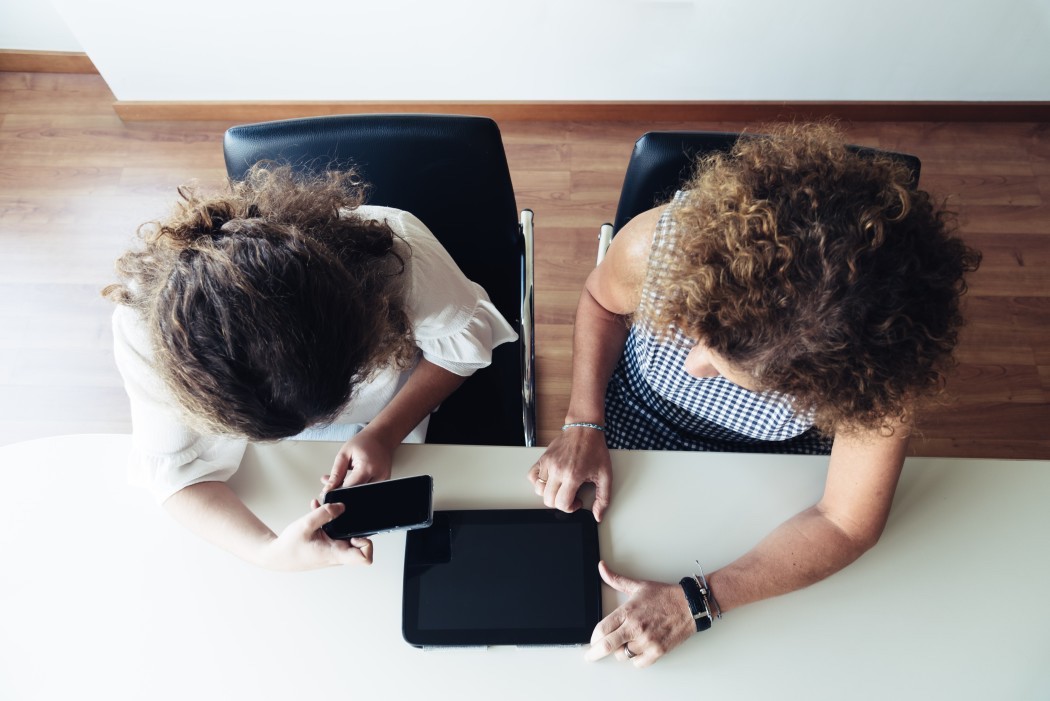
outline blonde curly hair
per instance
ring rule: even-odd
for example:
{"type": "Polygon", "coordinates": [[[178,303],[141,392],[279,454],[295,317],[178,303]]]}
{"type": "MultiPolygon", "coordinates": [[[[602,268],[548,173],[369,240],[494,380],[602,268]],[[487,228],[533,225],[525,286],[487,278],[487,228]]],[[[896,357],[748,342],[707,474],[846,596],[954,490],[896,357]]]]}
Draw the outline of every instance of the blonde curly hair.
{"type": "Polygon", "coordinates": [[[404,259],[395,246],[396,237],[386,223],[366,220],[353,211],[364,202],[366,187],[353,172],[328,172],[318,176],[298,175],[288,166],[260,165],[253,167],[243,181],[230,182],[225,192],[207,195],[194,186],[179,188],[180,200],[168,218],[142,225],[138,232],[143,246],[125,253],[116,264],[119,281],[101,291],[110,300],[136,309],[149,329],[156,368],[194,426],[207,431],[263,440],[292,436],[312,425],[333,420],[349,401],[355,388],[383,367],[408,365],[415,352],[410,326],[402,305],[404,259]]]}
{"type": "Polygon", "coordinates": [[[960,298],[967,288],[963,275],[976,269],[981,256],[953,234],[953,217],[935,205],[927,192],[915,188],[909,168],[887,156],[858,153],[847,148],[842,132],[830,125],[782,125],[763,135],[743,135],[729,154],[715,154],[702,159],[680,205],[672,210],[676,244],[654,253],[648,285],[659,292],[660,304],[643,305],[638,317],[665,336],[677,330],[711,348],[736,367],[750,373],[759,389],[778,392],[791,398],[797,411],[811,416],[821,431],[887,429],[899,422],[910,422],[918,406],[942,393],[961,325],[960,298]]]}

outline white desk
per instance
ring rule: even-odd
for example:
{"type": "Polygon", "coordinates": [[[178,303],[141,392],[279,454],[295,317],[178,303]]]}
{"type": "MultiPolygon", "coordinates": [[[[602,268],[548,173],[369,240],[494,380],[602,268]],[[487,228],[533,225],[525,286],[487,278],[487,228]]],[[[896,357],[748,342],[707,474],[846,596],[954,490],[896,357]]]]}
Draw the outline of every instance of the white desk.
{"type": "MultiPolygon", "coordinates": [[[[644,671],[612,660],[586,664],[581,648],[420,651],[399,638],[403,533],[378,536],[374,565],[281,575],[249,566],[186,533],[143,493],[124,483],[128,436],[70,436],[0,447],[0,553],[0,699],[469,699],[828,699],[1050,699],[1050,462],[913,459],[907,463],[886,534],[878,546],[840,574],[803,591],[740,609],[644,671]]],[[[600,533],[603,558],[625,573],[673,582],[691,571],[694,557],[712,570],[738,556],[782,520],[816,500],[822,490],[825,458],[622,452],[613,455],[617,491],[600,533]]],[[[537,507],[524,474],[542,449],[402,446],[394,475],[434,474],[436,508],[537,507]]],[[[250,449],[233,485],[269,524],[279,527],[303,513],[338,443],[286,443],[250,449]]],[[[615,607],[617,594],[606,589],[605,612],[615,607]]]]}

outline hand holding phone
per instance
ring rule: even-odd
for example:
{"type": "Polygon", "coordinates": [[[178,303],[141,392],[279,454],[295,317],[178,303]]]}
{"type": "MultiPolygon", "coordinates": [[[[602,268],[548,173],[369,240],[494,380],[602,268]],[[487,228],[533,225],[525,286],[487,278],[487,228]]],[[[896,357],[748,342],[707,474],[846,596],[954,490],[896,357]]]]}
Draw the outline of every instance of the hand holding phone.
{"type": "Polygon", "coordinates": [[[345,512],[342,505],[322,505],[314,498],[310,511],[289,524],[272,539],[267,540],[258,559],[259,563],[269,569],[281,571],[301,571],[333,566],[354,564],[367,565],[372,562],[373,543],[366,538],[358,538],[334,540],[324,535],[323,526],[345,512]]]}
{"type": "Polygon", "coordinates": [[[330,491],[325,494],[325,503],[339,502],[345,504],[345,512],[321,527],[330,538],[339,539],[367,536],[394,530],[424,528],[431,525],[433,517],[433,481],[430,475],[419,476],[358,485],[330,491]]]}

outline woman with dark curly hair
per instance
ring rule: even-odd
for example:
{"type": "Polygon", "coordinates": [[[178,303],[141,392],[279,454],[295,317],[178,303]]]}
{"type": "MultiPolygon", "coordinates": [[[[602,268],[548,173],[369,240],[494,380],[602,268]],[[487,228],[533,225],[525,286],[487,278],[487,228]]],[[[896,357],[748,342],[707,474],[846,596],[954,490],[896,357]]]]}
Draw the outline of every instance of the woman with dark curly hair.
{"type": "Polygon", "coordinates": [[[608,507],[611,483],[610,448],[831,454],[826,487],[820,502],[786,522],[745,555],[692,585],[632,580],[600,566],[604,581],[631,598],[596,626],[588,656],[594,660],[611,653],[646,667],[702,627],[693,617],[706,606],[721,612],[807,586],[845,567],[877,542],[884,527],[918,409],[942,392],[962,320],[959,307],[966,273],[975,270],[981,257],[951,233],[948,216],[912,184],[908,169],[887,157],[862,156],[847,148],[840,132],[829,126],[788,126],[764,136],[743,136],[729,155],[713,155],[700,162],[692,183],[669,204],[639,215],[618,233],[604,260],[589,276],[577,310],[571,397],[563,431],[528,474],[546,505],[570,512],[581,506],[577,493],[583,482],[595,484],[594,515],[599,521],[608,507]]]}
{"type": "Polygon", "coordinates": [[[312,502],[310,512],[276,535],[255,516],[224,482],[237,470],[247,441],[296,437],[346,441],[324,481],[324,490],[389,478],[394,448],[403,441],[423,442],[431,411],[468,376],[491,361],[491,349],[517,337],[481,288],[466,278],[424,224],[407,212],[363,204],[365,187],[351,172],[330,172],[318,177],[298,176],[288,167],[258,166],[223,194],[208,195],[191,188],[180,189],[182,199],[168,219],[141,227],[142,247],[124,254],[116,264],[121,282],[102,291],[118,305],[113,318],[116,359],[131,401],[133,428],[132,479],[148,487],[178,521],[249,562],[286,571],[372,560],[369,539],[330,540],[320,528],[341,513],[342,505],[312,502]]]}

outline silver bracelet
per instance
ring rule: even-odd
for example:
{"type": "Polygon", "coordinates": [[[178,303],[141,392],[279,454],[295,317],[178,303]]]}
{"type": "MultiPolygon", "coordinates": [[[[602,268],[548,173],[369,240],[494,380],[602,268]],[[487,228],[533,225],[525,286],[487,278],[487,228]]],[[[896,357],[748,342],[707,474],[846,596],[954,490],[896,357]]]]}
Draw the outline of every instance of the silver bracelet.
{"type": "Polygon", "coordinates": [[[722,617],[721,609],[711,590],[703,571],[703,569],[698,560],[694,560],[700,571],[699,575],[693,574],[694,579],[701,590],[703,598],[708,610],[709,614],[714,613],[715,617],[720,620],[722,617]]]}
{"type": "Polygon", "coordinates": [[[561,430],[564,431],[569,428],[576,427],[584,427],[594,429],[604,433],[606,430],[604,426],[595,423],[587,422],[570,422],[572,423],[567,423],[562,426],[561,430]]]}

